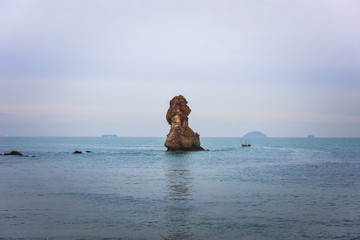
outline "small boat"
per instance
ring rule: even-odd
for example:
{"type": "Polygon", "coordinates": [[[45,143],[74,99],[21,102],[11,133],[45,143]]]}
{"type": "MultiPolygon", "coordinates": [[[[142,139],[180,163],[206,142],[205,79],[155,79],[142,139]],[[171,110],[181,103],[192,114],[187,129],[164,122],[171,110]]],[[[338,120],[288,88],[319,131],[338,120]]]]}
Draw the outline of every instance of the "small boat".
{"type": "Polygon", "coordinates": [[[242,144],[242,147],[251,147],[251,144],[249,144],[248,145],[247,140],[245,140],[245,144],[242,144]]]}

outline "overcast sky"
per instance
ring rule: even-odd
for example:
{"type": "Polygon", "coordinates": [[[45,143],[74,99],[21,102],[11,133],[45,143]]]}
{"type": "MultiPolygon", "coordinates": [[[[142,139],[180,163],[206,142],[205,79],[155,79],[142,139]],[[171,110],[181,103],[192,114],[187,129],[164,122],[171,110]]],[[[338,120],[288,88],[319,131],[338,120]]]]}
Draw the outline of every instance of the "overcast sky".
{"type": "Polygon", "coordinates": [[[171,98],[180,94],[185,96],[192,111],[189,117],[189,126],[202,136],[241,136],[250,131],[259,130],[271,137],[304,137],[310,134],[320,137],[360,137],[360,1],[353,0],[247,0],[198,1],[166,0],[121,1],[61,0],[0,0],[0,135],[25,136],[99,136],[103,134],[116,134],[120,136],[158,136],[165,137],[169,130],[165,116],[171,98]]]}

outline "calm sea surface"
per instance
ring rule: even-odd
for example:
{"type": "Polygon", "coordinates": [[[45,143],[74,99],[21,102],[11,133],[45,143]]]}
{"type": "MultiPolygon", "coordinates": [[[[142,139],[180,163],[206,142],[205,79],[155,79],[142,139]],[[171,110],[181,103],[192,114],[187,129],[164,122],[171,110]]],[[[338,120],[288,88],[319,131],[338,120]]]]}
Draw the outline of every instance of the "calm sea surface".
{"type": "Polygon", "coordinates": [[[211,150],[200,152],[165,152],[164,138],[26,138],[8,137],[0,139],[0,153],[16,150],[36,157],[0,156],[0,239],[170,239],[275,239],[360,239],[360,138],[338,138],[279,138],[251,139],[252,148],[241,148],[242,138],[201,138],[202,146],[211,150]],[[93,152],[84,154],[71,154],[76,150],[93,152]]]}

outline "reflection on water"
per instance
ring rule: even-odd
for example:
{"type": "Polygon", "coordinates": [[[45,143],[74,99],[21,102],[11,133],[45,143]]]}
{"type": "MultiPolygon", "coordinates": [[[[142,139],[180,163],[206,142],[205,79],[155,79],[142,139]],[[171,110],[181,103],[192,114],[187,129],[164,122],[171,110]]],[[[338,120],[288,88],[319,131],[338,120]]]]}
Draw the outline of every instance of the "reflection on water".
{"type": "Polygon", "coordinates": [[[188,158],[188,152],[177,152],[169,154],[168,165],[168,169],[166,173],[166,178],[167,182],[166,187],[167,199],[168,203],[165,216],[167,224],[167,232],[163,239],[169,240],[182,239],[190,239],[192,236],[189,229],[190,227],[190,216],[192,207],[191,204],[192,177],[189,169],[188,158]]]}

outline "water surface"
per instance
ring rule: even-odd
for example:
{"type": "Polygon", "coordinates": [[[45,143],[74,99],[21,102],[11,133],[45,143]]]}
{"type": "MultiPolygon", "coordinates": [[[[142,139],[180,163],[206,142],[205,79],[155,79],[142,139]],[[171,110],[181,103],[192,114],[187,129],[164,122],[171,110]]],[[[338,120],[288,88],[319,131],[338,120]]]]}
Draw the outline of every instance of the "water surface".
{"type": "Polygon", "coordinates": [[[7,239],[257,239],[354,239],[360,236],[360,139],[342,138],[271,138],[251,140],[252,148],[241,148],[242,138],[202,138],[202,145],[211,151],[195,152],[165,152],[164,138],[26,138],[8,137],[0,139],[0,153],[16,150],[34,157],[0,156],[0,239],[7,239]],[[76,150],[93,152],[84,154],[71,154],[76,150]]]}

